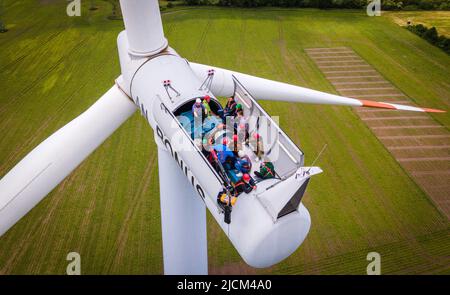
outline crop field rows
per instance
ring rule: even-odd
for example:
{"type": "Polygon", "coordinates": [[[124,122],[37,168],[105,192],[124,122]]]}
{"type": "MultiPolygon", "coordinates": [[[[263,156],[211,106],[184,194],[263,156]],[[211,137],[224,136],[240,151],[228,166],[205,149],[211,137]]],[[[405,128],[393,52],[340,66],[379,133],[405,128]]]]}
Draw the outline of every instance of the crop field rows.
{"type": "MultiPolygon", "coordinates": [[[[428,274],[448,271],[450,262],[450,257],[446,255],[449,246],[450,238],[447,230],[436,232],[408,240],[386,244],[375,249],[380,252],[387,254],[383,255],[382,272],[385,274],[400,274],[404,273],[419,274],[428,274]],[[430,247],[426,244],[431,240],[440,242],[430,247]],[[398,265],[398,260],[405,262],[398,265]],[[427,252],[420,249],[427,248],[427,252]]],[[[301,264],[290,267],[280,268],[276,271],[282,274],[295,274],[299,272],[299,269],[308,273],[317,274],[323,273],[336,274],[354,274],[363,273],[366,267],[365,259],[367,254],[372,249],[368,248],[321,259],[313,263],[301,264]],[[352,260],[352,264],[347,262],[352,260]]]]}
{"type": "MultiPolygon", "coordinates": [[[[447,127],[436,122],[432,117],[425,113],[376,109],[356,108],[356,112],[378,138],[422,189],[427,193],[436,205],[446,216],[450,219],[450,201],[448,197],[450,193],[450,133],[447,127]]],[[[415,106],[413,101],[378,73],[375,69],[348,47],[338,47],[334,48],[310,48],[305,51],[341,95],[349,97],[415,106]]]]}

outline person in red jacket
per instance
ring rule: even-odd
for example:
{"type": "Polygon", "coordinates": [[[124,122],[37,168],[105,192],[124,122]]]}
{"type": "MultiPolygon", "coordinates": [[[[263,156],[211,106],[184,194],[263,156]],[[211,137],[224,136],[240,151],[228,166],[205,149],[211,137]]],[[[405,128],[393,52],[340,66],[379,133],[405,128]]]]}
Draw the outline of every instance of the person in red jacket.
{"type": "Polygon", "coordinates": [[[236,196],[237,196],[243,192],[248,193],[250,193],[252,190],[257,188],[256,185],[256,184],[249,174],[244,174],[241,179],[234,185],[234,188],[236,196]]]}

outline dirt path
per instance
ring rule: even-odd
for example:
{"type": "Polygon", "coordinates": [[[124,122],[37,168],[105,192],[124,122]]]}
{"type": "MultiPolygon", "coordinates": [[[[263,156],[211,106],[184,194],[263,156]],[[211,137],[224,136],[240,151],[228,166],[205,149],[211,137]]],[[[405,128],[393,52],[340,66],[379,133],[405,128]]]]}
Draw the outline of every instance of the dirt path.
{"type": "MultiPolygon", "coordinates": [[[[373,132],[410,176],[428,195],[432,201],[441,212],[450,219],[450,133],[446,127],[441,125],[426,113],[398,112],[394,114],[390,111],[360,108],[356,108],[356,113],[373,132]],[[442,139],[437,142],[432,140],[438,136],[442,139]],[[440,134],[434,133],[437,128],[440,134]]],[[[336,48],[311,48],[304,50],[340,94],[346,96],[380,101],[400,103],[399,96],[403,104],[415,105],[411,100],[391,83],[383,78],[375,69],[350,48],[346,47],[336,48]],[[341,61],[336,57],[342,57],[341,61]],[[357,67],[352,66],[357,63],[357,67]],[[336,79],[338,73],[339,79],[336,79]]]]}

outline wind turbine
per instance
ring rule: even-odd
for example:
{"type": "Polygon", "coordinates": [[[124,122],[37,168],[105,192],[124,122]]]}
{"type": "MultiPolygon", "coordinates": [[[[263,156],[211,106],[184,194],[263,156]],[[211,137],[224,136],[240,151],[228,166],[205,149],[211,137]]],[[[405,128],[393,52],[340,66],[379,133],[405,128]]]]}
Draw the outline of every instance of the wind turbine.
{"type": "MultiPolygon", "coordinates": [[[[90,108],[57,131],[34,149],[0,180],[0,237],[39,202],[125,121],[138,109],[153,128],[158,149],[164,269],[165,274],[207,274],[206,208],[207,207],[246,263],[254,267],[268,267],[286,258],[298,248],[305,238],[310,228],[310,215],[301,200],[311,176],[322,171],[319,167],[305,167],[303,153],[265,112],[255,99],[264,100],[379,108],[424,112],[443,112],[436,110],[349,98],[269,80],[211,66],[190,62],[178,55],[168,44],[164,34],[157,0],[120,0],[126,30],[120,33],[117,41],[121,72],[114,85],[90,108]],[[230,182],[220,165],[214,167],[206,158],[201,146],[183,125],[181,114],[190,110],[195,100],[206,95],[211,97],[211,107],[218,111],[221,107],[215,96],[234,96],[248,115],[250,129],[264,135],[262,139],[267,158],[274,162],[277,168],[277,177],[260,181],[252,192],[241,194],[235,206],[219,206],[217,196],[230,193],[230,182]]],[[[215,140],[232,137],[232,130],[224,128],[213,134],[215,140]]],[[[246,148],[256,166],[260,165],[250,149],[246,148]]]]}

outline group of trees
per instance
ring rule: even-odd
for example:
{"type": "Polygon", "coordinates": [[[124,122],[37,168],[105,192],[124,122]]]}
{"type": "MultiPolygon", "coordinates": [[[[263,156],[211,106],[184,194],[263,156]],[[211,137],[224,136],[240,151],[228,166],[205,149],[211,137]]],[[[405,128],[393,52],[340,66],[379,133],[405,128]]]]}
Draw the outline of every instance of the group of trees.
{"type": "MultiPolygon", "coordinates": [[[[262,7],[266,6],[289,7],[306,7],[327,9],[328,8],[347,8],[351,9],[358,8],[364,8],[371,0],[185,0],[187,5],[213,5],[239,7],[262,7]]],[[[416,10],[420,9],[425,10],[450,10],[450,0],[381,0],[382,9],[387,10],[416,10]]]]}
{"type": "Polygon", "coordinates": [[[450,0],[382,0],[382,5],[384,9],[389,10],[446,10],[450,10],[450,0]]]}
{"type": "Polygon", "coordinates": [[[359,8],[363,7],[367,4],[367,0],[219,0],[217,5],[224,6],[253,7],[264,6],[294,7],[309,7],[325,9],[328,8],[359,8]]]}
{"type": "Polygon", "coordinates": [[[426,40],[430,43],[442,49],[447,53],[450,54],[450,39],[442,35],[439,35],[435,27],[429,28],[421,24],[416,24],[418,25],[409,25],[408,24],[407,29],[421,37],[426,40]]]}

